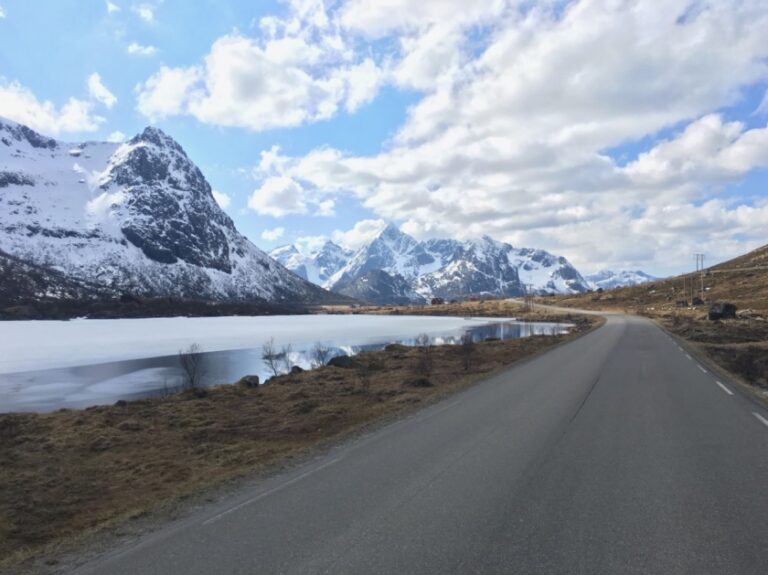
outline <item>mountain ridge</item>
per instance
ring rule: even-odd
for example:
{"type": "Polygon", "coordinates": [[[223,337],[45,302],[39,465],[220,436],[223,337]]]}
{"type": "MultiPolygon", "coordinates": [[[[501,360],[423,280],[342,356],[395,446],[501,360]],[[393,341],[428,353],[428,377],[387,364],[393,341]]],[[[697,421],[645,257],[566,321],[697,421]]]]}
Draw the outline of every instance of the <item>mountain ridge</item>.
{"type": "Polygon", "coordinates": [[[0,117],[0,250],[18,259],[59,272],[71,278],[112,290],[142,295],[232,301],[323,303],[341,299],[285,269],[238,232],[231,218],[216,204],[209,182],[174,139],[152,125],[126,142],[63,142],[42,135],[20,124],[0,117]]]}
{"type": "MultiPolygon", "coordinates": [[[[541,250],[515,247],[487,236],[477,239],[463,241],[441,238],[418,241],[390,223],[380,233],[357,249],[334,273],[320,284],[325,288],[342,293],[361,278],[367,277],[366,291],[379,294],[373,303],[401,303],[404,296],[409,293],[411,303],[421,303],[435,297],[453,299],[479,295],[509,297],[520,296],[528,289],[542,293],[580,293],[589,289],[587,282],[566,258],[541,250]],[[397,291],[387,292],[387,285],[398,286],[397,291]],[[368,274],[376,271],[386,272],[386,276],[368,274]],[[372,286],[374,279],[382,280],[382,285],[372,286]]],[[[311,262],[319,252],[302,253],[296,246],[281,246],[271,251],[270,255],[291,269],[296,268],[296,261],[311,262]]],[[[353,293],[362,293],[358,286],[353,293]]]]}

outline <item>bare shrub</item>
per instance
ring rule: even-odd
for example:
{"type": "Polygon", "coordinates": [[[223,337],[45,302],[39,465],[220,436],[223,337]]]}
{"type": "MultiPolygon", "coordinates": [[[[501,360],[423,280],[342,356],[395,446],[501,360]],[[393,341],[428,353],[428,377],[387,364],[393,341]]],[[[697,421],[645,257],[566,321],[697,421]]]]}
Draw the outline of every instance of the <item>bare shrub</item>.
{"type": "Polygon", "coordinates": [[[281,353],[277,349],[274,342],[274,338],[271,338],[262,345],[262,353],[261,357],[268,370],[276,377],[280,374],[282,363],[281,353]]]}
{"type": "Polygon", "coordinates": [[[280,363],[284,372],[284,373],[291,374],[294,366],[293,360],[291,358],[292,350],[292,346],[293,345],[289,344],[282,346],[282,347],[279,353],[280,359],[280,363]]]}
{"type": "Polygon", "coordinates": [[[331,358],[332,349],[321,342],[316,342],[310,352],[311,365],[315,368],[325,366],[331,358]]]}
{"type": "Polygon", "coordinates": [[[188,390],[198,389],[200,386],[200,381],[203,374],[202,366],[203,352],[202,348],[198,343],[193,343],[184,350],[179,350],[178,355],[178,359],[184,375],[184,380],[182,384],[182,388],[188,390]]]}
{"type": "Polygon", "coordinates": [[[425,333],[422,333],[417,336],[415,340],[415,345],[418,350],[418,354],[415,369],[417,374],[429,377],[432,372],[433,362],[431,341],[429,335],[425,333]]]}
{"type": "Polygon", "coordinates": [[[477,349],[472,335],[467,333],[467,334],[462,335],[459,346],[459,351],[462,361],[464,371],[469,371],[471,368],[474,362],[477,349]]]}

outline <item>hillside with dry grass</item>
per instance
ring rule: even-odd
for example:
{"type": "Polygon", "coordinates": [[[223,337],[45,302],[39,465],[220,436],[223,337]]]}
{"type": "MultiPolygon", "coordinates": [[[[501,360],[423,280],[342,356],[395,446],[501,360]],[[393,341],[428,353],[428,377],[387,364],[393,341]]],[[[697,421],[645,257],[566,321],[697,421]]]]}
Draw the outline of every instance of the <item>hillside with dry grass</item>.
{"type": "Polygon", "coordinates": [[[593,310],[621,311],[652,317],[671,332],[686,341],[690,348],[739,381],[747,385],[760,397],[768,400],[768,244],[744,255],[709,268],[702,274],[688,274],[637,286],[616,289],[600,293],[594,292],[580,295],[538,299],[538,303],[593,310]],[[707,316],[710,304],[726,302],[737,305],[737,318],[710,322],[707,316]],[[703,302],[693,305],[691,285],[694,289],[693,295],[700,297],[703,278],[703,302]]]}

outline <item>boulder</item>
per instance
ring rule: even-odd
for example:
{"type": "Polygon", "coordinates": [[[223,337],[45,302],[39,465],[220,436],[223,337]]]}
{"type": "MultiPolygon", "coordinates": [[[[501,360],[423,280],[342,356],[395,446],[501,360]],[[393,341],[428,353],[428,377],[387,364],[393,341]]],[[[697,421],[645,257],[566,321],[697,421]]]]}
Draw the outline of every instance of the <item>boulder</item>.
{"type": "Polygon", "coordinates": [[[340,368],[348,369],[354,367],[354,362],[352,358],[346,355],[340,355],[332,358],[328,361],[327,365],[340,368]]]}
{"type": "Polygon", "coordinates": [[[260,378],[255,375],[246,375],[240,379],[237,383],[244,387],[251,388],[255,388],[259,386],[260,382],[260,378]]]}
{"type": "Polygon", "coordinates": [[[708,314],[708,319],[712,321],[726,319],[736,319],[737,306],[731,303],[723,302],[721,303],[715,303],[710,306],[708,314]]]}

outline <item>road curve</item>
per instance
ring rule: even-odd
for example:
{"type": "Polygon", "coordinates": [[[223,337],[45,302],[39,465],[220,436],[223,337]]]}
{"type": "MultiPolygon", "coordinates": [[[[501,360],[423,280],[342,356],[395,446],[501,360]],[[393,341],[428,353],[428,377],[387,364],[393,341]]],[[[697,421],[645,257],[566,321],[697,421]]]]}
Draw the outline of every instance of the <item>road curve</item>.
{"type": "Polygon", "coordinates": [[[760,574],[768,571],[768,413],[691,359],[649,319],[614,315],[600,329],[530,361],[523,362],[481,384],[364,437],[346,443],[300,467],[190,514],[184,519],[80,567],[78,574],[390,574],[509,573],[534,574],[760,574]]]}

